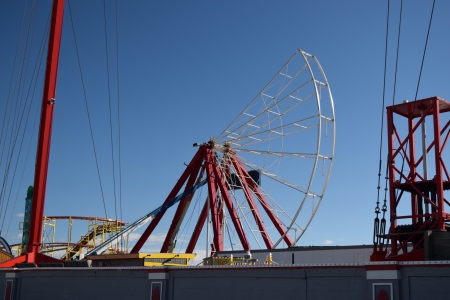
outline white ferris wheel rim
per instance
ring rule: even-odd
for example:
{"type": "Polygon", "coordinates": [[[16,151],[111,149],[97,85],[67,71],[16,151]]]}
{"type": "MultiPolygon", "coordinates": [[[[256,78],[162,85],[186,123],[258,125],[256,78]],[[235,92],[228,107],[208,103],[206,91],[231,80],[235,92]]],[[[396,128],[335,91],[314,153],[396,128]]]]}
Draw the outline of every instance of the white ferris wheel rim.
{"type": "MultiPolygon", "coordinates": [[[[242,136],[233,132],[233,126],[239,121],[242,116],[258,118],[260,117],[246,113],[258,97],[269,96],[265,99],[270,99],[270,95],[265,95],[264,93],[279,74],[287,77],[287,71],[284,75],[282,70],[287,69],[292,60],[299,55],[304,59],[304,65],[299,72],[306,70],[310,73],[310,79],[314,86],[314,94],[317,110],[310,116],[318,119],[317,129],[317,141],[315,153],[304,153],[276,152],[270,150],[270,138],[268,141],[268,148],[265,154],[267,156],[271,155],[280,156],[278,163],[278,168],[282,158],[287,156],[301,159],[306,158],[314,161],[309,180],[306,187],[299,189],[304,195],[298,207],[292,216],[287,216],[291,223],[284,223],[287,231],[274,242],[274,247],[278,246],[283,240],[285,236],[290,230],[295,230],[294,246],[300,238],[301,238],[313,219],[320,205],[326,190],[331,172],[334,156],[336,130],[334,104],[329,84],[326,76],[319,62],[316,57],[300,49],[299,48],[283,67],[255,98],[231,123],[215,140],[220,144],[230,143],[230,140],[234,141],[253,140],[257,141],[268,130],[272,131],[281,130],[288,127],[292,127],[292,123],[283,124],[278,127],[271,128],[270,124],[267,126],[270,128],[263,131],[256,130],[242,136]],[[318,165],[321,159],[329,162],[328,169],[323,180],[323,186],[319,193],[311,191],[316,175],[318,165]],[[296,221],[305,203],[312,196],[312,204],[313,208],[309,217],[303,226],[298,225],[296,221]],[[323,126],[325,122],[327,126],[332,123],[331,138],[331,142],[328,147],[328,155],[321,154],[322,141],[323,137],[323,126]],[[321,103],[323,89],[326,93],[325,97],[329,103],[321,103]],[[323,104],[327,105],[328,115],[322,114],[323,104]],[[315,74],[311,63],[314,63],[319,74],[315,74]],[[321,75],[321,80],[316,79],[321,75]],[[300,230],[300,235],[296,235],[300,230]],[[297,228],[293,227],[297,224],[297,228]]],[[[244,147],[240,148],[236,143],[232,143],[231,148],[233,148],[237,154],[242,153],[264,154],[262,150],[255,151],[244,147]]],[[[274,96],[267,106],[265,106],[263,113],[270,112],[275,115],[277,111],[270,111],[278,107],[277,97],[274,96]]],[[[276,174],[270,177],[265,174],[264,167],[256,166],[265,175],[273,180],[277,180],[276,174]]],[[[281,178],[279,182],[283,181],[292,188],[293,184],[288,181],[281,178]]],[[[247,129],[243,129],[242,125],[236,127],[243,133],[247,133],[247,129]]],[[[278,109],[279,117],[279,122],[282,122],[283,114],[278,109]]],[[[253,125],[253,120],[243,127],[257,126],[253,125]]],[[[288,83],[279,94],[285,90],[290,83],[288,83]]],[[[302,86],[293,91],[301,90],[302,86]]],[[[249,224],[248,220],[244,217],[246,223],[249,224]]],[[[289,97],[295,98],[290,93],[289,97]]],[[[255,231],[251,230],[253,236],[255,231]]]]}

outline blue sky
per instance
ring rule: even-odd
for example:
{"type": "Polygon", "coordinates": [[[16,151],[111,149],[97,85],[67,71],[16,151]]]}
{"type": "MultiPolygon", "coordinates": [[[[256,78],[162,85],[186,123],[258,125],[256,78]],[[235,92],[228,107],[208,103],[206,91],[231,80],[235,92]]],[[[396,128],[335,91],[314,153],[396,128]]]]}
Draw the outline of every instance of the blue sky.
{"type": "MultiPolygon", "coordinates": [[[[298,48],[317,56],[327,76],[334,97],[337,130],[335,158],[330,180],[323,202],[310,227],[298,244],[304,246],[371,244],[377,183],[382,104],[387,1],[136,1],[119,1],[118,24],[120,100],[122,152],[122,218],[129,222],[161,204],[196,151],[191,145],[195,142],[205,142],[220,133],[254,97],[298,48]]],[[[45,215],[82,215],[103,217],[104,213],[92,149],[67,5],[66,6],[57,93],[45,215]]],[[[103,1],[71,1],[72,10],[97,149],[108,215],[114,218],[114,203],[108,106],[103,9],[103,1]]],[[[432,0],[404,2],[395,103],[414,99],[431,9],[432,0]]],[[[418,95],[418,99],[436,95],[450,100],[448,47],[449,2],[437,1],[418,95]]],[[[5,107],[24,1],[4,0],[0,5],[0,60],[0,106],[5,107]]],[[[14,210],[6,213],[13,216],[7,238],[10,243],[19,243],[17,226],[28,184],[32,184],[36,133],[27,138],[32,144],[21,186],[16,183],[10,205],[17,201],[14,210]]],[[[400,1],[391,1],[391,17],[387,77],[386,104],[392,104],[393,79],[400,1]]],[[[110,69],[115,70],[116,52],[114,26],[115,4],[107,0],[107,16],[110,69]]],[[[111,77],[113,114],[117,105],[117,82],[113,72],[111,77]]],[[[36,35],[41,36],[46,14],[42,14],[36,35]]],[[[49,1],[42,1],[41,12],[49,12],[49,1]]],[[[113,130],[116,140],[117,126],[115,122],[113,130]]],[[[165,229],[161,228],[155,232],[162,235],[165,229]]],[[[34,103],[40,103],[40,93],[34,103]]]]}

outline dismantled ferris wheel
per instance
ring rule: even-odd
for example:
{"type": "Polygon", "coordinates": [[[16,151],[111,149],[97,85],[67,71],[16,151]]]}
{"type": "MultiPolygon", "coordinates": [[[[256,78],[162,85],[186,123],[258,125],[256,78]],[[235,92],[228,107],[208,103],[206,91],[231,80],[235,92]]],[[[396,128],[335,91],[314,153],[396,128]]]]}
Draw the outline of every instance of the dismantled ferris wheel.
{"type": "MultiPolygon", "coordinates": [[[[246,250],[258,248],[272,249],[283,245],[292,246],[302,237],[313,218],[323,198],[332,167],[335,144],[335,119],[333,101],[329,85],[323,70],[316,57],[299,49],[253,100],[221,134],[202,144],[193,144],[199,149],[164,202],[169,204],[183,188],[185,196],[179,201],[170,226],[161,248],[162,253],[172,252],[186,241],[186,248],[176,252],[192,253],[205,226],[207,238],[211,235],[211,253],[229,248],[233,249],[240,248],[246,250]],[[198,194],[195,201],[193,192],[199,184],[207,185],[207,195],[198,194]]],[[[165,214],[165,210],[155,216],[131,252],[138,252],[165,214]]]]}

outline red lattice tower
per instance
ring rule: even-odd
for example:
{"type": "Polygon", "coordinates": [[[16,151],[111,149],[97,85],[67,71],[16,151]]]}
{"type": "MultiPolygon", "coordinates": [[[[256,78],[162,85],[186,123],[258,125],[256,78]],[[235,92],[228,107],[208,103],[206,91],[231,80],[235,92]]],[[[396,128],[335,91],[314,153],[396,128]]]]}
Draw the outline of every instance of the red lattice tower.
{"type": "MultiPolygon", "coordinates": [[[[429,98],[400,104],[387,107],[388,144],[389,198],[389,215],[391,224],[387,235],[382,236],[390,241],[390,251],[376,249],[370,260],[385,260],[412,261],[433,259],[431,254],[436,252],[439,245],[440,238],[450,227],[446,222],[450,221],[450,214],[445,211],[449,209],[450,202],[445,199],[444,190],[450,189],[449,174],[444,161],[444,150],[448,140],[450,121],[444,121],[443,114],[450,112],[450,103],[438,97],[429,98]],[[430,237],[434,235],[434,243],[430,237]],[[424,125],[426,121],[428,128],[424,125]]],[[[448,234],[443,238],[448,240],[448,234]]]]}

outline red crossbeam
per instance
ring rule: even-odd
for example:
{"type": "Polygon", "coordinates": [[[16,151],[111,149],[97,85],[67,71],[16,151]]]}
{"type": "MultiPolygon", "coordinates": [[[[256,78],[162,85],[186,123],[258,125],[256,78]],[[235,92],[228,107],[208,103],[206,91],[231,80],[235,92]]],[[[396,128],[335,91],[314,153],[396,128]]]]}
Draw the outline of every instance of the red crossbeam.
{"type": "Polygon", "coordinates": [[[267,231],[258,209],[256,203],[253,198],[252,193],[245,179],[246,178],[250,179],[251,178],[246,170],[240,161],[237,156],[233,155],[232,159],[232,163],[237,173],[247,201],[251,210],[253,216],[263,239],[267,248],[270,249],[274,248],[273,244],[267,231]]]}
{"type": "MultiPolygon", "coordinates": [[[[198,170],[198,166],[202,161],[202,148],[200,148],[195,155],[179,179],[177,183],[172,190],[164,202],[166,203],[176,197],[176,196],[186,181],[191,175],[193,170],[198,170]]],[[[164,216],[165,212],[161,212],[152,220],[133,248],[129,253],[138,253],[161,219],[164,216]]]]}

